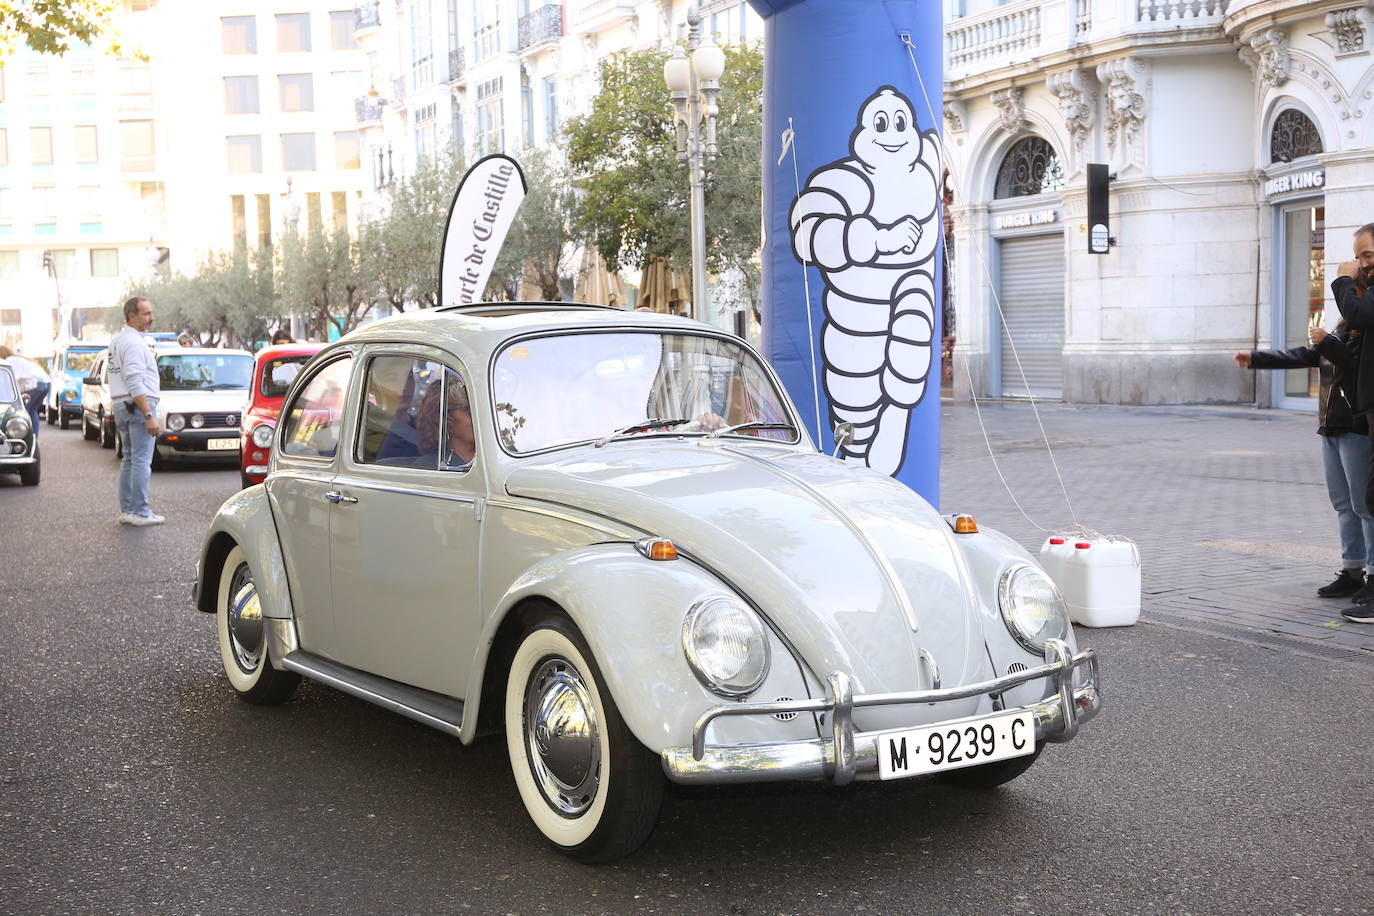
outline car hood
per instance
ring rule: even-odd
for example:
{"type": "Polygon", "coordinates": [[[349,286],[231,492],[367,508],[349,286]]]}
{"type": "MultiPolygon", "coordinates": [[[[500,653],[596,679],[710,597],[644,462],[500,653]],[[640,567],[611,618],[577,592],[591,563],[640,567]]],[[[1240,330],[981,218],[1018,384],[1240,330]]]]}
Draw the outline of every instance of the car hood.
{"type": "Polygon", "coordinates": [[[184,391],[165,391],[160,396],[159,407],[167,413],[190,412],[241,413],[248,403],[248,389],[230,389],[215,391],[200,390],[184,391]]]}
{"type": "MultiPolygon", "coordinates": [[[[654,439],[563,451],[515,470],[505,482],[509,494],[574,507],[626,522],[650,534],[671,538],[683,553],[702,562],[759,605],[818,677],[838,668],[854,677],[856,692],[872,693],[928,689],[931,677],[918,656],[923,648],[934,657],[946,687],[989,676],[969,572],[947,524],[924,499],[893,479],[816,454],[772,445],[654,439]]],[[[882,710],[873,709],[859,720],[869,728],[887,727],[882,710]]],[[[955,704],[942,704],[942,717],[949,718],[955,704]]],[[[893,720],[912,721],[909,711],[893,720]]]]}

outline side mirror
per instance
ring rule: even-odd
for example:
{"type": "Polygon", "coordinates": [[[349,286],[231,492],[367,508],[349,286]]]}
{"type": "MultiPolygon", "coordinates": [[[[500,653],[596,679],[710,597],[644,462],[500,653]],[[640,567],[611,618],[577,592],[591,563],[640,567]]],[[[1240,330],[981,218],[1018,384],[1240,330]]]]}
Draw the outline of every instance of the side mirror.
{"type": "Polygon", "coordinates": [[[82,385],[94,385],[99,384],[100,381],[98,377],[89,376],[82,379],[82,385]]]}
{"type": "Polygon", "coordinates": [[[852,422],[848,421],[844,421],[836,424],[833,433],[836,447],[832,457],[837,457],[840,451],[854,441],[854,426],[852,422]]]}

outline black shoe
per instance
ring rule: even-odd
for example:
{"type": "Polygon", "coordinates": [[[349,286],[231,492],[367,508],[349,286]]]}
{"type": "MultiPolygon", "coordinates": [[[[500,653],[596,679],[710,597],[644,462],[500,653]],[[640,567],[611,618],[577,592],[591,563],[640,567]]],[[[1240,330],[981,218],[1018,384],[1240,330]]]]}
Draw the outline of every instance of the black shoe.
{"type": "Polygon", "coordinates": [[[1353,595],[1352,600],[1355,605],[1364,606],[1374,606],[1374,575],[1366,578],[1364,585],[1353,595]]]}
{"type": "Polygon", "coordinates": [[[1359,623],[1374,623],[1374,605],[1368,604],[1358,604],[1354,606],[1346,609],[1341,612],[1341,616],[1348,621],[1359,623]]]}
{"type": "Polygon", "coordinates": [[[1362,572],[1353,574],[1349,570],[1342,569],[1331,583],[1317,589],[1317,596],[1324,598],[1345,598],[1355,595],[1367,586],[1362,572]]]}

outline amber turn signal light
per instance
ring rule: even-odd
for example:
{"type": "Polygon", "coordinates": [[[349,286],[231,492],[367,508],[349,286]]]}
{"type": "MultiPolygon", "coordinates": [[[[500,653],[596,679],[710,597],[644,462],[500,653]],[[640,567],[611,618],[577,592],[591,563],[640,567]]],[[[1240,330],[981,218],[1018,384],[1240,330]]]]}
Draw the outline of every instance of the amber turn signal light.
{"type": "Polygon", "coordinates": [[[962,514],[956,516],[954,520],[954,533],[961,534],[978,533],[977,523],[971,515],[962,514]]]}
{"type": "Polygon", "coordinates": [[[677,549],[671,540],[664,538],[647,538],[636,542],[636,548],[643,556],[652,560],[663,561],[677,559],[678,555],[677,549]]]}

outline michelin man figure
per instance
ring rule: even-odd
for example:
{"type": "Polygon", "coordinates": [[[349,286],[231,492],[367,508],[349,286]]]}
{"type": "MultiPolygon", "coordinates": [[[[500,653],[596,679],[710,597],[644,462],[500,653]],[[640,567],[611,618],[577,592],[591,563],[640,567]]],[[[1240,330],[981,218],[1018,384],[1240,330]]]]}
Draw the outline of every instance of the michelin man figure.
{"type": "Polygon", "coordinates": [[[935,129],[919,132],[910,99],[891,86],[881,87],[863,103],[849,141],[849,155],[812,172],[788,214],[794,254],[804,264],[817,266],[824,280],[824,320],[821,347],[831,422],[851,421],[855,438],[845,449],[845,460],[860,463],[888,475],[896,475],[905,458],[910,412],[923,398],[931,368],[935,328],[934,255],[939,238],[938,211],[941,168],[935,129]]]}

